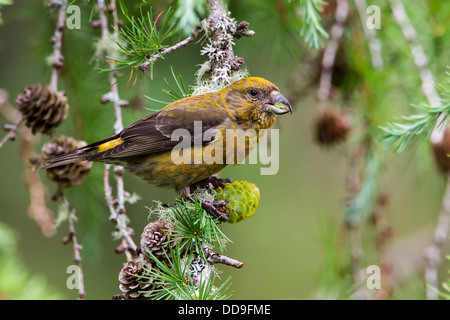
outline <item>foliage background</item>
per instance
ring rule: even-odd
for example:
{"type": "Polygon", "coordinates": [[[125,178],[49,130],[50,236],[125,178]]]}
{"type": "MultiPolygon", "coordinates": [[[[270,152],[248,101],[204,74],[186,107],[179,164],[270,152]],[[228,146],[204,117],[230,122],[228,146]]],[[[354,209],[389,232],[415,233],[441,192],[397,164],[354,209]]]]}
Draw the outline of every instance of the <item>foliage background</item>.
{"type": "MultiPolygon", "coordinates": [[[[261,189],[261,199],[256,215],[241,224],[224,226],[224,232],[232,241],[225,254],[244,262],[244,269],[238,270],[222,267],[225,276],[232,275],[233,299],[284,299],[347,298],[352,282],[348,269],[348,245],[341,239],[345,200],[347,195],[348,153],[359,141],[362,133],[354,133],[346,143],[332,150],[319,147],[313,138],[313,124],[316,113],[317,81],[304,92],[294,107],[294,114],[280,117],[280,168],[275,176],[260,176],[258,164],[225,168],[222,176],[254,182],[261,189]]],[[[420,143],[401,154],[393,154],[391,150],[384,151],[378,188],[389,195],[390,203],[386,210],[387,218],[395,233],[388,246],[388,256],[393,264],[393,275],[395,282],[390,298],[424,299],[422,250],[430,243],[437,215],[440,210],[444,181],[435,169],[428,144],[420,143]]],[[[383,44],[384,69],[379,71],[372,70],[363,42],[357,43],[352,32],[363,32],[356,23],[345,30],[342,64],[343,68],[341,91],[349,91],[353,98],[339,101],[343,107],[352,110],[356,124],[369,111],[374,127],[413,111],[411,106],[425,101],[420,91],[420,80],[414,66],[407,43],[393,19],[386,1],[367,1],[382,7],[382,22],[377,34],[383,44]],[[371,89],[373,102],[368,109],[360,89],[364,86],[371,89]]],[[[0,259],[0,278],[15,279],[11,270],[2,267],[12,255],[32,276],[43,280],[32,284],[48,289],[51,293],[43,293],[43,298],[74,299],[77,293],[66,288],[66,267],[72,264],[73,254],[71,249],[62,245],[60,240],[67,232],[63,224],[52,238],[44,238],[35,222],[27,216],[28,191],[23,182],[23,162],[17,152],[18,144],[9,142],[0,150],[0,221],[17,236],[17,248],[0,236],[0,246],[16,249],[0,259]]],[[[307,74],[298,84],[293,81],[308,64],[307,55],[322,52],[307,47],[299,36],[299,26],[290,18],[289,3],[281,1],[231,1],[229,9],[238,21],[246,20],[256,33],[253,37],[236,40],[235,55],[243,57],[251,75],[263,77],[277,84],[282,92],[288,95],[311,80],[318,73],[307,74]],[[288,17],[282,6],[287,6],[288,17]]],[[[82,1],[82,30],[65,30],[64,49],[66,68],[59,85],[67,91],[70,107],[69,117],[57,131],[90,142],[112,134],[113,114],[111,106],[99,104],[101,96],[108,91],[106,74],[97,72],[92,61],[94,49],[92,39],[100,35],[89,24],[90,4],[82,1]]],[[[0,87],[8,90],[12,104],[22,88],[36,82],[46,83],[50,77],[50,69],[44,60],[51,52],[50,39],[55,24],[44,1],[15,0],[13,5],[1,7],[4,23],[0,28],[0,87]]],[[[97,164],[81,187],[73,188],[68,194],[77,209],[77,231],[83,247],[83,265],[88,299],[107,299],[119,292],[117,277],[124,260],[123,256],[114,254],[116,243],[111,240],[112,228],[104,202],[101,180],[104,166],[97,164]]],[[[150,112],[145,107],[158,109],[162,106],[143,98],[143,94],[167,100],[161,90],[165,87],[163,78],[171,79],[170,67],[183,76],[186,84],[194,84],[194,74],[205,59],[198,54],[202,46],[195,44],[173,53],[155,64],[154,79],[125,92],[127,76],[121,78],[121,97],[132,101],[132,106],[123,110],[124,124],[128,125],[150,112]]],[[[406,9],[419,34],[420,40],[430,58],[430,67],[438,81],[443,81],[449,60],[450,36],[447,27],[450,20],[450,6],[446,1],[414,0],[408,2],[406,9]]],[[[127,190],[138,193],[143,199],[127,207],[132,226],[138,234],[148,220],[148,209],[155,199],[172,204],[175,195],[174,191],[154,188],[126,173],[125,184],[127,190]]],[[[362,224],[363,266],[377,264],[374,229],[365,218],[362,224]]],[[[3,292],[0,286],[0,298],[27,298],[21,293],[3,292]]],[[[447,275],[449,265],[444,263],[440,272],[443,283],[447,275]]],[[[167,7],[166,1],[155,3],[154,13],[167,7]]],[[[51,193],[57,188],[43,179],[51,193]]],[[[49,205],[56,213],[57,205],[49,201],[49,205]]],[[[17,280],[17,287],[26,286],[17,280]]],[[[1,125],[7,122],[0,118],[1,125]]]]}

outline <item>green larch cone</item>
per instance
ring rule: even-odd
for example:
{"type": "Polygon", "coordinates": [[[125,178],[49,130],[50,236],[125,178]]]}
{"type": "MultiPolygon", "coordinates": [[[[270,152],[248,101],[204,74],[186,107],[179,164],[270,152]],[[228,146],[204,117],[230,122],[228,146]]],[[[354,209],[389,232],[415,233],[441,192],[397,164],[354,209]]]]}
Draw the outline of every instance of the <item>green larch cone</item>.
{"type": "Polygon", "coordinates": [[[215,200],[223,200],[227,202],[227,214],[229,218],[228,223],[236,223],[245,220],[254,214],[260,199],[260,192],[257,186],[251,182],[243,181],[234,181],[231,183],[226,183],[223,188],[218,187],[215,191],[215,200]]]}

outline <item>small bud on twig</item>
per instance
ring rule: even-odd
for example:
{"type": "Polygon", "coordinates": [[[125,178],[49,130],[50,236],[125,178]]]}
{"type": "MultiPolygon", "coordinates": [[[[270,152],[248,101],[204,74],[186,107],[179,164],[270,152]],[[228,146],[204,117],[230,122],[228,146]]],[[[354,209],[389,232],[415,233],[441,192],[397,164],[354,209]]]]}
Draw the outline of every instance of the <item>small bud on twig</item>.
{"type": "Polygon", "coordinates": [[[16,126],[12,124],[6,124],[3,126],[3,130],[6,131],[10,131],[15,130],[15,128],[16,126]]]}
{"type": "Polygon", "coordinates": [[[72,236],[69,232],[69,234],[64,237],[63,237],[62,241],[63,245],[66,245],[72,241],[72,238],[73,234],[72,236]]]}
{"type": "Polygon", "coordinates": [[[115,248],[115,252],[116,254],[120,254],[124,252],[125,250],[125,249],[122,243],[120,244],[115,248]]]}
{"type": "Polygon", "coordinates": [[[250,37],[254,35],[256,33],[253,31],[248,29],[249,23],[246,21],[242,21],[237,25],[236,30],[233,34],[234,37],[238,39],[242,37],[243,36],[250,37]]]}

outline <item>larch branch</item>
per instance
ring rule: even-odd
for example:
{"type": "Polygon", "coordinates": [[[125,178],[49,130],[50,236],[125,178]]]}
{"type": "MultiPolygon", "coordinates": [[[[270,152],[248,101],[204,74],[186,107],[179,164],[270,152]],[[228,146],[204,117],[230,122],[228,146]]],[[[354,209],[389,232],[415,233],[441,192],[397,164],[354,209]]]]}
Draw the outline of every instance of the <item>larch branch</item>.
{"type": "MultiPolygon", "coordinates": [[[[116,181],[116,191],[117,197],[113,197],[113,190],[109,181],[110,171],[111,165],[105,165],[104,180],[104,186],[105,198],[110,214],[109,220],[113,222],[116,226],[116,230],[122,238],[121,246],[122,250],[116,250],[116,252],[125,252],[128,261],[132,260],[132,256],[135,252],[137,247],[132,238],[134,232],[127,224],[126,211],[125,204],[126,194],[123,177],[124,169],[120,166],[115,166],[114,170],[116,181]]],[[[101,35],[104,40],[110,37],[117,43],[119,39],[119,34],[118,32],[119,22],[117,14],[117,8],[115,0],[110,1],[108,8],[104,0],[98,0],[97,4],[99,11],[99,22],[101,30],[101,35]],[[113,31],[110,35],[107,16],[108,10],[111,14],[113,31]]],[[[108,79],[110,87],[110,91],[102,97],[102,102],[109,102],[113,103],[115,119],[113,127],[114,133],[118,133],[123,130],[122,107],[129,102],[120,99],[116,73],[113,71],[108,73],[108,79]]],[[[109,61],[109,68],[114,69],[115,65],[109,61]]]]}
{"type": "Polygon", "coordinates": [[[203,30],[201,27],[197,27],[197,28],[193,34],[187,38],[170,47],[160,49],[158,54],[150,54],[146,56],[147,60],[140,65],[139,68],[140,70],[145,71],[150,65],[166,55],[186,46],[195,40],[202,34],[203,30]]]}
{"type": "MultiPolygon", "coordinates": [[[[430,106],[437,107],[441,105],[441,100],[439,95],[434,86],[435,81],[432,73],[428,66],[428,58],[423,47],[418,40],[417,33],[411,22],[401,1],[399,0],[390,0],[391,9],[394,17],[410,47],[410,50],[413,56],[414,63],[419,73],[421,81],[421,89],[427,100],[430,106]]],[[[425,270],[425,280],[428,285],[426,292],[427,299],[434,300],[438,299],[438,294],[434,288],[438,288],[438,267],[441,262],[441,249],[443,242],[448,239],[448,231],[450,220],[450,180],[447,176],[447,181],[446,190],[443,196],[443,202],[441,211],[436,225],[433,244],[428,247],[425,251],[425,259],[426,263],[425,270]],[[445,238],[443,241],[442,234],[445,238]]],[[[443,113],[438,118],[430,136],[430,142],[435,146],[442,142],[444,138],[445,123],[443,121],[447,115],[443,113]]]]}
{"type": "Polygon", "coordinates": [[[50,88],[57,91],[59,70],[63,67],[64,62],[64,58],[61,51],[63,34],[63,31],[66,25],[66,16],[67,0],[63,0],[58,2],[54,1],[50,2],[50,6],[54,7],[58,10],[57,21],[53,37],[51,39],[53,46],[53,62],[51,76],[50,84],[50,88]]]}
{"type": "Polygon", "coordinates": [[[330,95],[332,84],[333,67],[334,67],[336,55],[342,35],[343,35],[345,23],[349,13],[348,0],[337,0],[337,3],[335,17],[335,22],[331,30],[330,38],[326,45],[321,63],[322,69],[319,82],[319,87],[317,95],[319,102],[326,101],[330,95]]]}

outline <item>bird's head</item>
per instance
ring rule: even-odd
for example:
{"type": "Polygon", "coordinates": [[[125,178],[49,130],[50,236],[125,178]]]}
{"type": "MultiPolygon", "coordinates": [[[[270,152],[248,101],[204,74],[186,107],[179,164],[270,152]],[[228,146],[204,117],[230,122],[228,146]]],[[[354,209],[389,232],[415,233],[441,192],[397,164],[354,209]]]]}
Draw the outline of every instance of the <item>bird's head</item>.
{"type": "Polygon", "coordinates": [[[243,123],[247,121],[251,122],[261,128],[268,128],[275,122],[276,116],[292,112],[292,108],[288,100],[282,95],[277,87],[272,83],[262,78],[256,77],[250,77],[236,81],[222,90],[230,112],[237,122],[243,123]]]}

